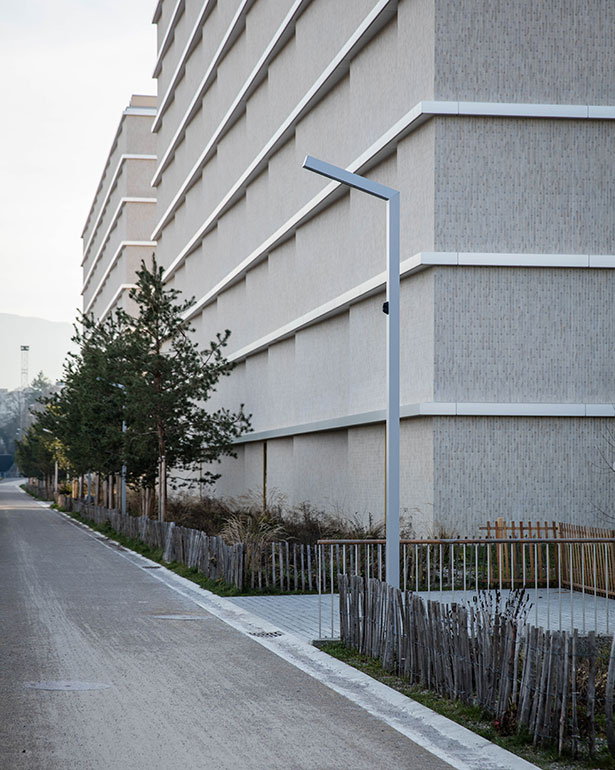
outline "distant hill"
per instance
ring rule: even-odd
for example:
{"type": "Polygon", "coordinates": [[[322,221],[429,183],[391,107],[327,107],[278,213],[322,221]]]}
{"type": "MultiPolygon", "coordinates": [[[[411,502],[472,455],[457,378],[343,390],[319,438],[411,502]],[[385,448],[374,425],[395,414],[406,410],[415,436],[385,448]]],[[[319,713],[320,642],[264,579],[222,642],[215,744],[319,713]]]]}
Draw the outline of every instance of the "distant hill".
{"type": "Polygon", "coordinates": [[[16,389],[21,383],[21,345],[29,345],[29,379],[30,383],[40,370],[53,382],[61,378],[63,362],[72,345],[70,339],[73,334],[73,328],[70,323],[56,322],[39,318],[0,313],[0,388],[16,389]]]}

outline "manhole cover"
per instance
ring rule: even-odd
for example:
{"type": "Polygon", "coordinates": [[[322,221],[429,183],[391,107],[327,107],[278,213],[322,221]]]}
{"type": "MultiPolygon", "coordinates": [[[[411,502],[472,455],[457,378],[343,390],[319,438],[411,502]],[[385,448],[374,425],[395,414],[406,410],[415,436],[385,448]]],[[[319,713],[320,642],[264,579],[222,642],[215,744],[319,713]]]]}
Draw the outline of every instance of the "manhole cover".
{"type": "Polygon", "coordinates": [[[30,682],[25,684],[24,687],[31,689],[55,691],[77,691],[100,690],[110,688],[111,684],[96,682],[62,681],[43,681],[39,682],[30,682]]]}
{"type": "Polygon", "coordinates": [[[264,631],[259,632],[249,632],[249,636],[250,635],[255,637],[264,638],[278,637],[284,634],[280,631],[269,631],[271,632],[264,631]]]}
{"type": "Polygon", "coordinates": [[[159,619],[177,620],[184,621],[192,621],[209,620],[211,616],[196,616],[192,615],[170,614],[162,614],[158,615],[154,615],[153,617],[159,619]]]}

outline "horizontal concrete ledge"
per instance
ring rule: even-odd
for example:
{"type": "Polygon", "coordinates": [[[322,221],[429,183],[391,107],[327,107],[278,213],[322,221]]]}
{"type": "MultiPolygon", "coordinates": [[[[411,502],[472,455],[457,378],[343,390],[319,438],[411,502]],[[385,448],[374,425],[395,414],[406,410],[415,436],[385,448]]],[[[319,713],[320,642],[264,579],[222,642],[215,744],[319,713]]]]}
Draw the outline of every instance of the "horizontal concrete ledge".
{"type": "MultiPolygon", "coordinates": [[[[374,165],[389,155],[401,140],[428,120],[435,117],[487,117],[510,118],[615,120],[615,105],[575,105],[565,104],[440,101],[421,100],[357,158],[346,169],[355,173],[366,173],[374,165]]],[[[166,270],[163,280],[168,281],[190,253],[195,249],[220,216],[244,194],[249,183],[260,174],[268,161],[287,140],[295,126],[311,105],[321,98],[323,89],[327,92],[335,82],[335,78],[325,77],[325,72],[253,161],[210,215],[179,253],[166,270]]],[[[205,152],[189,173],[169,207],[157,224],[151,236],[153,240],[158,238],[163,227],[172,217],[181,204],[194,179],[201,171],[208,156],[205,152]]],[[[295,228],[321,210],[325,199],[333,200],[333,195],[341,183],[333,182],[307,204],[302,217],[291,217],[291,229],[295,228]]],[[[166,156],[161,161],[152,181],[155,187],[159,182],[165,165],[169,160],[166,156]]],[[[350,54],[340,54],[331,66],[335,69],[342,65],[346,66],[350,54]]],[[[364,29],[359,36],[359,30],[348,44],[353,51],[361,35],[367,34],[364,29]]],[[[383,13],[385,5],[377,8],[377,15],[383,13]]],[[[213,152],[215,142],[211,142],[209,153],[213,152]]],[[[289,227],[288,221],[281,229],[289,227]]]]}
{"type": "Polygon", "coordinates": [[[133,288],[137,288],[135,284],[124,283],[119,286],[115,293],[113,297],[99,318],[99,323],[105,320],[105,318],[119,298],[122,293],[133,288]]]}
{"type": "MultiPolygon", "coordinates": [[[[430,402],[403,404],[400,409],[401,418],[406,419],[427,416],[473,416],[496,417],[561,417],[565,418],[578,417],[615,417],[615,404],[605,404],[589,403],[585,404],[553,403],[430,402]]],[[[246,443],[326,431],[346,429],[353,427],[385,422],[386,411],[381,409],[268,430],[258,431],[244,435],[235,440],[236,444],[246,443]]]]}
{"type": "MultiPolygon", "coordinates": [[[[156,247],[156,242],[146,241],[121,241],[118,246],[93,293],[91,297],[87,303],[83,312],[87,314],[100,293],[109,274],[119,260],[124,248],[131,247],[148,248],[148,255],[152,252],[149,250],[156,247]]],[[[85,284],[81,291],[81,295],[85,295],[86,287],[85,284]]]]}
{"type": "MultiPolygon", "coordinates": [[[[156,205],[156,198],[144,197],[135,197],[125,196],[120,199],[117,206],[110,219],[109,225],[99,243],[98,248],[94,256],[91,264],[83,281],[83,288],[85,289],[97,265],[109,238],[112,232],[116,226],[125,206],[140,205],[156,205]]],[[[88,256],[85,252],[81,265],[85,271],[88,256]]]]}
{"type": "Polygon", "coordinates": [[[157,113],[157,107],[131,107],[126,108],[123,112],[124,115],[141,116],[154,117],[157,113]]]}
{"type": "MultiPolygon", "coordinates": [[[[164,278],[168,280],[221,216],[243,196],[247,187],[267,166],[271,158],[292,136],[299,121],[329,92],[348,70],[350,60],[362,46],[366,45],[393,14],[397,5],[390,0],[380,0],[365,18],[274,133],[220,201],[216,207],[167,268],[164,278]]],[[[268,62],[274,58],[279,47],[292,33],[295,21],[309,0],[296,0],[259,61],[220,123],[208,140],[203,150],[155,227],[151,237],[157,239],[165,225],[169,222],[182,203],[188,191],[208,161],[215,154],[217,144],[236,121],[237,115],[246,108],[247,100],[252,91],[259,85],[266,73],[268,62]]],[[[158,186],[165,168],[170,162],[192,113],[199,107],[197,101],[189,106],[174,136],[162,157],[152,179],[152,186],[158,186]]],[[[210,76],[206,75],[195,94],[200,98],[210,76]]],[[[210,66],[211,78],[216,73],[213,61],[210,66]]],[[[245,5],[244,0],[236,14],[237,19],[245,5]]],[[[156,131],[156,121],[151,130],[156,131]]],[[[230,27],[228,34],[232,36],[230,27]]]]}
{"type": "Polygon", "coordinates": [[[120,155],[116,166],[107,183],[107,191],[100,203],[97,203],[99,194],[104,186],[103,184],[107,170],[115,148],[115,143],[108,157],[106,166],[100,181],[92,204],[90,208],[86,222],[81,233],[83,239],[93,213],[98,208],[98,214],[92,227],[90,235],[84,246],[82,264],[85,262],[86,256],[93,238],[110,197],[114,189],[124,164],[128,161],[147,161],[156,162],[157,155],[137,153],[125,153],[120,155]]]}
{"type": "Polygon", "coordinates": [[[442,115],[448,116],[511,117],[581,119],[615,119],[615,107],[611,105],[599,105],[543,103],[517,103],[495,102],[465,101],[437,101],[423,100],[419,104],[422,113],[433,116],[442,115]]]}
{"type": "MultiPolygon", "coordinates": [[[[182,14],[185,9],[185,0],[177,0],[175,7],[172,13],[161,43],[159,46],[155,65],[152,77],[157,78],[161,71],[162,59],[173,41],[175,29],[182,14]]],[[[154,16],[153,24],[156,24],[160,17],[161,3],[159,0],[154,16]]]]}
{"type": "MultiPolygon", "coordinates": [[[[615,268],[615,255],[600,255],[578,254],[569,255],[551,254],[460,253],[453,252],[420,252],[400,264],[400,277],[404,279],[422,270],[440,266],[473,267],[562,268],[615,268]]],[[[354,305],[372,296],[384,292],[386,285],[386,274],[383,272],[265,335],[234,351],[227,356],[231,361],[240,362],[303,330],[344,312],[354,305]]],[[[216,290],[207,295],[207,302],[202,298],[183,315],[186,320],[190,320],[208,304],[231,284],[220,284],[216,290]]]]}

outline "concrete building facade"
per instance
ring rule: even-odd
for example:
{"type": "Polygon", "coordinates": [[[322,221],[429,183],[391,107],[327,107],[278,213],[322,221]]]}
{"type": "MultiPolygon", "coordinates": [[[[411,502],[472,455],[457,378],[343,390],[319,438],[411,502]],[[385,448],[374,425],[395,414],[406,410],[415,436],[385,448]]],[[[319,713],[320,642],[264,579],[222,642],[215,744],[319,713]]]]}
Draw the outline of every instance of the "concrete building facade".
{"type": "MultiPolygon", "coordinates": [[[[156,220],[150,231],[168,285],[198,300],[187,316],[204,344],[220,329],[232,329],[228,354],[238,368],[220,387],[215,402],[233,408],[242,401],[253,415],[253,431],[238,443],[238,460],[225,461],[216,493],[235,496],[251,489],[279,490],[293,505],[303,501],[348,514],[383,516],[384,503],[385,318],[384,313],[385,205],[303,171],[300,164],[307,153],[401,190],[401,297],[402,511],[420,535],[439,527],[473,536],[487,519],[552,519],[603,523],[602,513],[615,511],[607,436],[612,424],[615,382],[611,342],[614,338],[615,194],[613,151],[615,108],[615,5],[608,0],[507,0],[159,0],[154,17],[158,32],[158,111],[151,125],[159,156],[153,173],[156,220]]],[[[99,285],[106,261],[95,267],[94,248],[85,252],[91,285],[99,285]]]]}
{"type": "Polygon", "coordinates": [[[156,113],[156,96],[133,95],[128,107],[124,110],[115,136],[82,233],[83,245],[82,267],[83,271],[83,312],[102,319],[118,307],[130,310],[129,290],[134,284],[134,275],[143,259],[150,260],[156,243],[151,240],[151,233],[155,223],[155,199],[151,181],[156,164],[156,139],[150,130],[156,113]]]}

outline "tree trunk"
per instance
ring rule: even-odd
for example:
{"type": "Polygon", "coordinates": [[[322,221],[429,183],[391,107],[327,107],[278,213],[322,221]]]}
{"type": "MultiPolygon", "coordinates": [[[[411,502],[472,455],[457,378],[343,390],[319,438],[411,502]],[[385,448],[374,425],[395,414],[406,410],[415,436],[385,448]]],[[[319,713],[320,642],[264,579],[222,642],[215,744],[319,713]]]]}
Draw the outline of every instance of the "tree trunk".
{"type": "Polygon", "coordinates": [[[146,488],[146,515],[150,518],[154,518],[155,500],[155,488],[146,488]]]}

